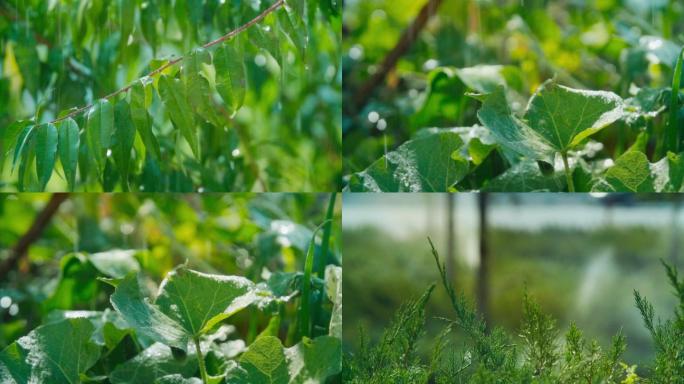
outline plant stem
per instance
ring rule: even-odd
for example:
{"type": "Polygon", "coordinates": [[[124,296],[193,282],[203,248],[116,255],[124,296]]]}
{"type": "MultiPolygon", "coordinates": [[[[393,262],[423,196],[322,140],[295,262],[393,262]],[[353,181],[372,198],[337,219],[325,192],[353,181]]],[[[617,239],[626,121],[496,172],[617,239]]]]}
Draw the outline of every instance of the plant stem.
{"type": "Polygon", "coordinates": [[[562,152],[561,154],[563,161],[565,174],[566,176],[568,187],[568,192],[575,192],[575,189],[571,171],[569,167],[568,161],[567,154],[566,152],[562,152]]]}
{"type": "Polygon", "coordinates": [[[201,350],[200,344],[199,337],[194,337],[193,340],[195,344],[196,349],[196,353],[201,376],[201,378],[204,384],[208,384],[208,377],[204,360],[201,350]]]}

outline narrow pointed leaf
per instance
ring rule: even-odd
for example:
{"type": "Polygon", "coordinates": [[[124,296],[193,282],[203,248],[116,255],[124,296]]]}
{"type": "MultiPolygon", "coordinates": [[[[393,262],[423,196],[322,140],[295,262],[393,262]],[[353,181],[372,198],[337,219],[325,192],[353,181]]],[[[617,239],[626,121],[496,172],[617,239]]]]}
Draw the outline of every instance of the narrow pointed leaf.
{"type": "Polygon", "coordinates": [[[216,71],[216,86],[217,90],[223,99],[225,104],[229,107],[229,111],[233,114],[238,111],[244,102],[246,91],[246,72],[243,57],[236,46],[235,42],[226,42],[214,53],[214,63],[216,71]]]}
{"type": "Polygon", "coordinates": [[[36,147],[36,170],[41,191],[44,190],[52,174],[57,156],[58,136],[57,129],[54,124],[50,123],[38,126],[35,133],[36,147]]]}
{"type": "Polygon", "coordinates": [[[2,153],[6,154],[10,152],[11,148],[15,148],[18,144],[17,140],[24,129],[28,126],[32,125],[31,121],[24,120],[20,120],[8,126],[4,131],[2,138],[2,153]]]}
{"type": "Polygon", "coordinates": [[[31,137],[35,127],[35,125],[26,125],[23,129],[19,135],[18,135],[14,153],[12,165],[12,169],[14,169],[18,159],[23,154],[31,139],[31,137]]]}
{"type": "Polygon", "coordinates": [[[171,78],[167,76],[162,76],[159,81],[159,91],[163,102],[175,126],[180,130],[181,134],[189,144],[194,156],[198,159],[200,158],[199,139],[199,133],[195,125],[194,119],[191,110],[184,93],[183,85],[179,80],[171,78]]]}
{"type": "Polygon", "coordinates": [[[216,125],[220,125],[220,120],[217,115],[215,108],[211,99],[212,93],[208,80],[200,74],[205,69],[202,67],[211,65],[211,55],[205,50],[201,48],[196,50],[183,61],[182,76],[185,87],[185,93],[188,99],[189,104],[195,112],[205,120],[210,122],[216,125]]]}
{"type": "Polygon", "coordinates": [[[58,144],[60,161],[66,177],[69,189],[73,191],[75,187],[75,181],[78,159],[78,153],[80,140],[79,135],[79,128],[76,122],[73,119],[69,118],[68,119],[61,121],[58,128],[58,144]]]}
{"type": "Polygon", "coordinates": [[[130,171],[131,152],[135,138],[135,127],[131,115],[131,111],[128,104],[125,100],[120,100],[115,107],[115,124],[112,148],[112,152],[114,160],[117,166],[122,179],[123,184],[127,185],[128,178],[130,171]]]}
{"type": "Polygon", "coordinates": [[[97,167],[101,173],[104,169],[105,161],[107,149],[109,149],[114,126],[114,113],[112,105],[109,101],[102,99],[97,102],[90,111],[87,117],[86,138],[90,153],[94,160],[97,167]]]}
{"type": "Polygon", "coordinates": [[[152,122],[147,110],[148,104],[146,101],[146,91],[150,88],[141,81],[139,81],[131,88],[130,103],[131,116],[136,129],[140,135],[147,150],[156,160],[160,160],[161,158],[160,146],[152,130],[152,122]]]}
{"type": "Polygon", "coordinates": [[[0,382],[11,384],[35,383],[74,384],[82,382],[80,377],[96,363],[100,355],[100,348],[90,340],[94,327],[88,319],[82,318],[68,319],[38,327],[26,336],[21,338],[0,353],[0,382]]]}

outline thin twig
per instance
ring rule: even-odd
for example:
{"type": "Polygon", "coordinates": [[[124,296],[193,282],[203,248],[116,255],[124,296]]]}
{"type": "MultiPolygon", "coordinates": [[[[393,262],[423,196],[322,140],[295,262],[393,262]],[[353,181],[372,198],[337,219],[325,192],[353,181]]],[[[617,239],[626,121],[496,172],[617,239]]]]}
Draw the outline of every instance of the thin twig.
{"type": "Polygon", "coordinates": [[[7,259],[3,260],[0,266],[0,280],[4,280],[5,276],[16,266],[22,257],[27,254],[28,249],[40,236],[58,210],[61,205],[68,197],[69,193],[58,193],[52,195],[49,201],[35,219],[31,226],[17,242],[11,250],[7,259]]]}
{"type": "MultiPolygon", "coordinates": [[[[236,36],[262,20],[271,13],[284,5],[284,0],[278,0],[272,5],[256,17],[245,24],[231,31],[227,34],[202,46],[205,49],[221,43],[236,36]]],[[[171,61],[133,82],[127,86],[101,98],[102,99],[109,99],[127,91],[131,89],[141,78],[152,77],[160,73],[166,69],[178,63],[186,57],[184,56],[171,60],[171,61]]],[[[53,124],[74,116],[77,115],[93,106],[93,104],[89,104],[51,122],[53,124]]]]}
{"type": "Polygon", "coordinates": [[[356,111],[360,111],[367,102],[374,89],[382,83],[389,72],[393,69],[400,58],[407,53],[421,31],[430,19],[436,12],[443,0],[429,0],[423,7],[412,23],[404,31],[394,48],[387,54],[377,70],[360,88],[358,92],[356,92],[353,103],[356,111]]]}

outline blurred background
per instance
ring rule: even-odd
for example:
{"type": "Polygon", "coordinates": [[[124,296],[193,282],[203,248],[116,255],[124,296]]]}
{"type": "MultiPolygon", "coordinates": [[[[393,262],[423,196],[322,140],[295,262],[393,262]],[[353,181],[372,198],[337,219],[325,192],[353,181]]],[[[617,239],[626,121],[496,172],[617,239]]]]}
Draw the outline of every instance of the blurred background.
{"type": "MultiPolygon", "coordinates": [[[[684,198],[676,195],[593,194],[344,194],[342,239],[346,271],[342,289],[346,298],[344,309],[344,346],[349,351],[356,349],[360,326],[373,338],[378,337],[402,302],[418,295],[439,278],[427,239],[429,235],[447,266],[452,281],[479,309],[490,324],[503,326],[515,336],[520,325],[524,289],[538,300],[543,310],[557,318],[562,335],[573,320],[588,338],[597,338],[605,348],[611,337],[622,328],[627,337],[628,347],[624,361],[642,366],[653,357],[653,345],[634,304],[633,291],[638,290],[653,303],[658,317],[667,318],[671,316],[675,303],[660,259],[684,268],[682,249],[682,205],[684,198]]],[[[444,323],[434,317],[453,317],[453,312],[443,288],[438,287],[429,302],[427,332],[422,349],[427,355],[433,346],[428,344],[442,329],[444,323]]]]}
{"type": "MultiPolygon", "coordinates": [[[[307,250],[315,228],[325,221],[331,194],[130,194],[0,194],[0,349],[49,319],[51,315],[60,310],[103,310],[110,307],[109,298],[114,288],[96,278],[101,277],[120,277],[133,270],[142,272],[150,292],[154,293],[167,272],[182,263],[187,263],[190,268],[209,273],[246,276],[256,283],[268,282],[273,275],[281,279],[281,290],[288,291],[287,282],[302,274],[307,250]]],[[[246,342],[251,340],[269,323],[269,316],[250,308],[230,319],[246,342]]],[[[333,219],[327,264],[340,265],[339,251],[341,199],[337,198],[333,208],[333,219]]],[[[294,315],[283,319],[282,330],[287,330],[294,315]]],[[[324,265],[314,264],[314,272],[321,277],[324,265]]],[[[291,302],[284,311],[291,316],[296,308],[291,302]]],[[[317,243],[316,252],[326,254],[317,243]]]]}

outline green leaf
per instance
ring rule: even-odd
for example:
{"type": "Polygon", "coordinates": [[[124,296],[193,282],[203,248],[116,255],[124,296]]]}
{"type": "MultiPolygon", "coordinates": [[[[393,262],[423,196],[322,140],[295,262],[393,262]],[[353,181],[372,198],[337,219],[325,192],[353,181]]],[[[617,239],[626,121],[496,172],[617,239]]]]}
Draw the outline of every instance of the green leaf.
{"type": "Polygon", "coordinates": [[[159,81],[159,90],[161,98],[172,121],[179,130],[188,143],[195,157],[200,160],[199,133],[196,128],[193,116],[184,93],[183,85],[180,80],[171,78],[163,74],[159,81]]]}
{"type": "Polygon", "coordinates": [[[105,163],[106,155],[111,143],[111,139],[114,128],[114,112],[111,103],[105,99],[101,99],[93,106],[87,116],[86,136],[86,140],[89,148],[89,152],[92,157],[99,172],[103,172],[105,163]]]}
{"type": "Polygon", "coordinates": [[[235,114],[240,108],[243,105],[246,93],[246,71],[242,53],[238,50],[237,43],[231,41],[223,44],[216,51],[214,55],[214,63],[216,71],[216,86],[217,90],[228,107],[231,114],[235,114]]]}
{"type": "Polygon", "coordinates": [[[88,319],[76,318],[40,326],[8,347],[0,353],[0,382],[11,384],[15,383],[19,384],[30,383],[75,384],[81,382],[81,376],[96,363],[100,355],[100,348],[90,340],[94,328],[88,319]]]}
{"type": "Polygon", "coordinates": [[[185,350],[189,339],[196,338],[210,330],[216,324],[253,303],[258,299],[254,291],[255,287],[251,281],[242,277],[204,274],[181,267],[169,273],[161,285],[155,302],[151,304],[143,298],[137,279],[134,275],[130,275],[120,282],[111,298],[114,308],[138,331],[156,341],[185,350]]]}
{"type": "Polygon", "coordinates": [[[167,314],[181,325],[188,335],[196,337],[207,332],[216,324],[252,304],[256,299],[254,292],[254,284],[244,277],[215,275],[201,273],[181,267],[169,273],[160,286],[160,292],[155,303],[161,311],[167,314]]]}
{"type": "Polygon", "coordinates": [[[515,116],[511,110],[505,95],[504,87],[498,86],[495,91],[487,95],[477,96],[483,103],[477,114],[480,122],[488,128],[496,142],[502,147],[507,150],[527,157],[535,160],[539,159],[553,164],[553,157],[554,151],[553,147],[526,124],[515,116]]]}
{"type": "Polygon", "coordinates": [[[131,273],[140,271],[140,265],[135,257],[137,250],[115,250],[117,249],[108,251],[91,254],[88,257],[89,261],[93,264],[98,271],[108,276],[121,279],[124,278],[131,273]]]}
{"type": "Polygon", "coordinates": [[[524,118],[527,124],[558,152],[566,152],[579,144],[585,139],[622,117],[623,113],[623,101],[619,96],[611,92],[578,90],[562,86],[553,81],[547,81],[537,91],[530,101],[524,118]]]}
{"type": "Polygon", "coordinates": [[[177,375],[181,377],[186,377],[191,376],[197,371],[198,367],[197,360],[194,355],[194,351],[183,359],[179,360],[174,357],[169,347],[160,343],[155,343],[130,360],[117,366],[110,375],[111,384],[146,384],[153,383],[157,380],[170,375],[177,375]]]}
{"type": "Polygon", "coordinates": [[[563,170],[555,170],[549,175],[544,174],[540,169],[539,165],[533,160],[526,159],[514,165],[502,174],[489,181],[483,186],[482,190],[490,192],[538,192],[542,191],[551,192],[559,192],[564,190],[567,184],[563,170]]]}
{"type": "Polygon", "coordinates": [[[40,190],[44,190],[52,174],[57,156],[58,136],[57,129],[54,124],[50,123],[40,125],[36,129],[35,135],[36,145],[36,170],[40,187],[40,190]]]}
{"type": "Polygon", "coordinates": [[[79,128],[76,122],[72,118],[68,118],[60,122],[58,128],[58,144],[60,161],[70,190],[73,191],[75,187],[75,181],[78,159],[79,141],[80,143],[79,132],[79,128]]]}
{"type": "Polygon", "coordinates": [[[128,103],[124,100],[120,100],[115,107],[115,125],[112,146],[112,152],[113,158],[117,166],[125,187],[127,189],[128,180],[130,169],[131,152],[135,138],[135,134],[136,130],[131,115],[131,111],[128,103]]]}
{"type": "Polygon", "coordinates": [[[478,112],[478,117],[483,124],[492,131],[498,144],[511,151],[535,160],[540,160],[553,163],[553,153],[566,153],[580,144],[587,138],[623,116],[623,100],[612,92],[576,90],[559,85],[553,81],[546,81],[537,91],[530,101],[526,112],[522,120],[516,117],[511,111],[502,86],[498,86],[495,91],[487,95],[474,95],[484,103],[478,112]]]}
{"type": "Polygon", "coordinates": [[[353,175],[349,185],[350,191],[397,192],[407,191],[416,192],[444,192],[464,177],[469,169],[468,162],[458,154],[464,143],[462,139],[458,133],[447,131],[434,131],[422,135],[401,145],[397,150],[388,153],[365,170],[353,175]]]}
{"type": "Polygon", "coordinates": [[[198,48],[183,60],[182,77],[185,87],[185,93],[190,105],[195,112],[204,119],[220,127],[221,122],[216,113],[212,98],[212,91],[208,81],[205,77],[201,75],[205,67],[211,66],[211,55],[204,49],[198,48]]]}
{"type": "Polygon", "coordinates": [[[155,305],[148,302],[143,296],[136,274],[132,274],[120,281],[110,299],[113,307],[138,333],[156,341],[185,350],[188,343],[188,336],[183,330],[180,325],[164,313],[155,305]]]}
{"type": "Polygon", "coordinates": [[[130,109],[133,122],[147,150],[156,160],[160,160],[161,158],[160,146],[152,130],[152,121],[147,111],[148,103],[146,101],[146,92],[149,88],[149,85],[145,85],[142,81],[137,81],[131,89],[130,100],[130,109]]]}
{"type": "Polygon", "coordinates": [[[18,136],[17,141],[15,148],[12,165],[12,170],[13,170],[20,156],[23,155],[27,148],[32,136],[33,130],[34,132],[35,125],[26,125],[18,136]]]}
{"type": "Polygon", "coordinates": [[[17,140],[19,136],[24,130],[28,126],[32,125],[32,122],[27,120],[21,120],[13,123],[4,129],[4,133],[2,139],[2,153],[6,154],[10,152],[11,148],[14,148],[18,145],[17,140]]]}
{"type": "Polygon", "coordinates": [[[622,155],[615,161],[615,165],[607,170],[605,177],[605,182],[609,185],[610,190],[624,192],[624,191],[635,192],[650,192],[654,191],[653,180],[651,173],[650,164],[645,154],[638,151],[629,151],[622,155]]]}
{"type": "Polygon", "coordinates": [[[298,384],[311,383],[323,383],[328,378],[341,371],[341,344],[339,339],[327,336],[319,337],[313,340],[307,339],[290,348],[285,349],[278,337],[266,336],[256,340],[240,358],[239,366],[228,372],[227,384],[246,383],[298,384]]]}

